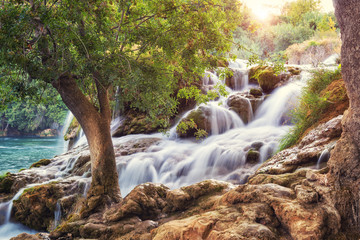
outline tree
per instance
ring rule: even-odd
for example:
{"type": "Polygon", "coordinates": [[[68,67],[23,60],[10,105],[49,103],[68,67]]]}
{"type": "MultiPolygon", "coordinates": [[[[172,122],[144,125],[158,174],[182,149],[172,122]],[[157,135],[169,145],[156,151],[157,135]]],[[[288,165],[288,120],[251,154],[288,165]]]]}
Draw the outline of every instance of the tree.
{"type": "Polygon", "coordinates": [[[294,25],[294,26],[299,24],[306,13],[317,11],[318,13],[320,4],[320,0],[297,0],[295,1],[286,3],[282,9],[282,13],[287,21],[294,25]]]}
{"type": "Polygon", "coordinates": [[[115,85],[119,86],[122,100],[130,103],[131,107],[148,112],[151,117],[166,116],[174,112],[175,100],[170,97],[176,84],[180,80],[188,83],[192,81],[207,68],[213,67],[216,63],[230,47],[232,32],[239,18],[238,12],[239,4],[236,0],[138,0],[134,1],[74,0],[8,0],[3,2],[0,12],[0,65],[5,67],[1,80],[10,83],[16,82],[23,86],[34,80],[39,80],[55,88],[61,96],[63,101],[79,122],[88,140],[91,157],[92,182],[88,193],[83,215],[89,214],[92,210],[120,200],[120,193],[113,146],[110,133],[111,109],[109,98],[109,90],[115,85]]]}
{"type": "Polygon", "coordinates": [[[337,208],[342,218],[342,224],[343,232],[355,234],[359,237],[360,233],[359,226],[360,228],[360,167],[359,163],[360,157],[360,97],[360,70],[359,66],[360,46],[360,29],[357,24],[360,18],[360,2],[357,0],[333,0],[335,8],[335,12],[341,32],[342,45],[341,52],[341,60],[342,72],[350,102],[350,106],[342,121],[343,125],[343,132],[341,137],[332,153],[329,163],[329,177],[330,181],[334,186],[334,200],[337,208]]]}

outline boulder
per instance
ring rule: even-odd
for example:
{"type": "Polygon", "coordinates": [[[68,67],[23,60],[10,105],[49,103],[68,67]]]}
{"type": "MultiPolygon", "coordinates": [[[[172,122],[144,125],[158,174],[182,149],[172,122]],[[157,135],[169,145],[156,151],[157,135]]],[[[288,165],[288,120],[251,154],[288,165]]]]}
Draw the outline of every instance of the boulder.
{"type": "Polygon", "coordinates": [[[246,154],[246,163],[251,164],[255,164],[259,163],[260,159],[260,152],[254,149],[250,149],[246,154]]]}
{"type": "Polygon", "coordinates": [[[211,134],[211,110],[205,106],[201,106],[195,110],[193,110],[189,113],[187,117],[181,120],[181,122],[186,122],[191,120],[192,119],[196,125],[196,128],[192,128],[192,127],[185,130],[186,131],[177,130],[177,133],[179,137],[194,137],[198,129],[203,130],[209,134],[211,134]]]}
{"type": "Polygon", "coordinates": [[[231,95],[227,100],[227,105],[229,106],[230,110],[232,110],[237,113],[245,124],[251,121],[253,116],[253,112],[252,107],[250,100],[242,95],[236,94],[235,95],[231,95]]]}
{"type": "Polygon", "coordinates": [[[250,122],[252,120],[253,116],[253,115],[259,107],[263,101],[263,97],[262,96],[258,97],[255,97],[250,94],[238,93],[236,94],[230,95],[227,100],[227,105],[229,106],[230,110],[232,110],[238,114],[241,119],[245,124],[250,122]]]}
{"type": "Polygon", "coordinates": [[[37,168],[42,166],[46,166],[50,164],[51,162],[51,160],[49,159],[42,159],[34,163],[29,167],[32,168],[37,168]]]}
{"type": "Polygon", "coordinates": [[[113,137],[119,137],[131,134],[140,134],[140,133],[144,134],[156,132],[158,129],[159,131],[159,126],[148,118],[145,113],[139,113],[134,111],[130,111],[125,114],[125,118],[122,121],[120,125],[112,134],[113,137]]]}

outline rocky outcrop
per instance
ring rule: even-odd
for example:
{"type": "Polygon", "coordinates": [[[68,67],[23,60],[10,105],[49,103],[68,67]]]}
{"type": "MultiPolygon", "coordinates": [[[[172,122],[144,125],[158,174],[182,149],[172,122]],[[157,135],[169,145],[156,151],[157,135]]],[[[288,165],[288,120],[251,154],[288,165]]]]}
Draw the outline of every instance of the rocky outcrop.
{"type": "Polygon", "coordinates": [[[282,174],[292,172],[299,168],[306,166],[312,165],[316,165],[317,161],[321,154],[325,150],[331,151],[335,145],[336,141],[340,136],[342,131],[341,124],[342,115],[339,116],[325,123],[320,125],[316,128],[312,130],[303,138],[299,144],[291,148],[283,150],[274,156],[266,162],[257,170],[257,174],[263,173],[270,174],[282,174]]]}

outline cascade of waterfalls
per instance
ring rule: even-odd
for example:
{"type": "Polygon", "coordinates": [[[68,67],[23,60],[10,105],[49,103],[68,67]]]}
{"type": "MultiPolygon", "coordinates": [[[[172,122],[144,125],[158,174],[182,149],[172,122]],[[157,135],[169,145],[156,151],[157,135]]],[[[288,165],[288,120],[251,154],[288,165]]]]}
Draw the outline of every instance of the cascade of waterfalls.
{"type": "MultiPolygon", "coordinates": [[[[151,146],[145,151],[127,155],[116,154],[117,167],[119,174],[119,182],[123,198],[137,185],[146,182],[162,183],[171,188],[177,188],[210,178],[227,181],[237,184],[244,183],[250,175],[254,173],[258,166],[272,155],[277,149],[279,139],[285,134],[290,127],[287,114],[296,103],[296,98],[307,79],[307,75],[305,73],[300,80],[294,80],[276,90],[268,97],[261,99],[260,105],[254,113],[251,99],[245,99],[246,106],[249,122],[245,124],[239,115],[228,104],[226,98],[221,97],[215,101],[198,106],[207,110],[211,126],[210,135],[202,141],[196,141],[192,139],[183,139],[176,136],[176,126],[171,129],[169,135],[164,135],[160,133],[131,135],[113,139],[115,145],[125,144],[130,141],[140,141],[151,138],[158,138],[157,143],[151,146]],[[248,160],[250,150],[258,152],[258,158],[253,161],[248,160]]],[[[89,172],[73,176],[73,169],[81,153],[80,151],[85,149],[86,137],[82,136],[76,145],[80,150],[71,152],[66,155],[58,157],[56,161],[42,169],[32,169],[48,180],[50,175],[53,181],[73,177],[82,187],[80,192],[85,196],[91,180],[89,172]]],[[[232,80],[235,85],[231,88],[227,88],[231,95],[242,94],[248,94],[250,88],[248,80],[248,69],[243,61],[230,62],[230,67],[234,73],[232,80]]],[[[217,83],[226,81],[214,73],[206,72],[203,81],[205,90],[213,89],[217,83]]],[[[12,203],[12,199],[10,202],[0,203],[0,211],[6,211],[6,217],[0,227],[0,237],[4,228],[14,226],[9,223],[12,203]]],[[[61,217],[60,201],[54,213],[55,225],[60,221],[61,217]]],[[[118,116],[112,123],[112,128],[116,129],[121,123],[122,119],[118,116]]],[[[18,192],[13,199],[20,196],[22,192],[18,192]]],[[[26,228],[20,226],[21,232],[26,228]]],[[[183,119],[189,114],[183,115],[183,119]]]]}

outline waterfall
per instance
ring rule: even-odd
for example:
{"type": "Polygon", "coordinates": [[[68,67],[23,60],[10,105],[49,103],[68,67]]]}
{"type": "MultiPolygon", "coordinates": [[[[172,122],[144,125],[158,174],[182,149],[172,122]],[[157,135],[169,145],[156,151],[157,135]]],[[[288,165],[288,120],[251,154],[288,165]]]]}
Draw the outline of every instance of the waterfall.
{"type": "Polygon", "coordinates": [[[54,214],[54,229],[56,229],[56,227],[60,224],[61,220],[61,207],[60,202],[58,199],[56,206],[56,208],[54,214]]]}
{"type": "Polygon", "coordinates": [[[330,153],[328,149],[326,148],[320,155],[317,162],[316,168],[319,169],[320,169],[320,164],[324,162],[327,162],[328,161],[330,157],[330,153]]]}
{"type": "MultiPolygon", "coordinates": [[[[306,74],[302,75],[300,81],[291,81],[286,85],[277,89],[263,101],[263,98],[257,98],[259,106],[255,113],[252,108],[253,100],[247,98],[249,91],[246,64],[242,61],[230,62],[230,67],[234,71],[235,89],[227,88],[231,95],[244,96],[249,122],[245,125],[239,115],[228,106],[224,97],[195,108],[204,108],[209,121],[211,124],[209,137],[199,141],[192,139],[183,139],[176,136],[176,125],[171,129],[169,135],[164,135],[160,133],[130,135],[118,138],[113,138],[113,144],[117,148],[116,157],[116,163],[119,176],[119,182],[122,195],[124,198],[136,185],[147,182],[161,183],[173,189],[192,184],[209,178],[240,184],[246,182],[248,177],[254,173],[261,163],[265,161],[276,152],[279,140],[290,128],[287,114],[296,103],[297,98],[306,80],[306,74]],[[156,139],[156,143],[138,152],[131,150],[142,148],[142,143],[149,139],[156,139]],[[254,161],[248,161],[249,151],[257,152],[259,158],[254,161]]],[[[36,173],[47,177],[51,175],[54,180],[60,181],[72,175],[74,166],[85,148],[78,148],[71,151],[62,157],[57,158],[53,163],[41,169],[31,169],[36,173]]],[[[2,229],[12,226],[10,220],[12,201],[0,204],[0,211],[4,213],[4,224],[0,226],[0,236],[2,236],[2,229]]],[[[88,171],[76,177],[79,185],[79,193],[85,196],[91,182],[88,171]]],[[[216,73],[206,72],[203,81],[206,88],[210,89],[220,82],[225,82],[216,73]]],[[[61,202],[58,200],[54,214],[54,227],[61,221],[61,202]]],[[[111,130],[116,129],[122,121],[122,117],[118,117],[112,121],[111,130]]],[[[86,138],[83,132],[76,146],[86,143],[86,138]]],[[[20,191],[14,197],[14,200],[21,195],[20,191]]],[[[191,110],[179,120],[186,118],[191,110]]],[[[20,226],[21,231],[25,228],[20,226]]]]}

